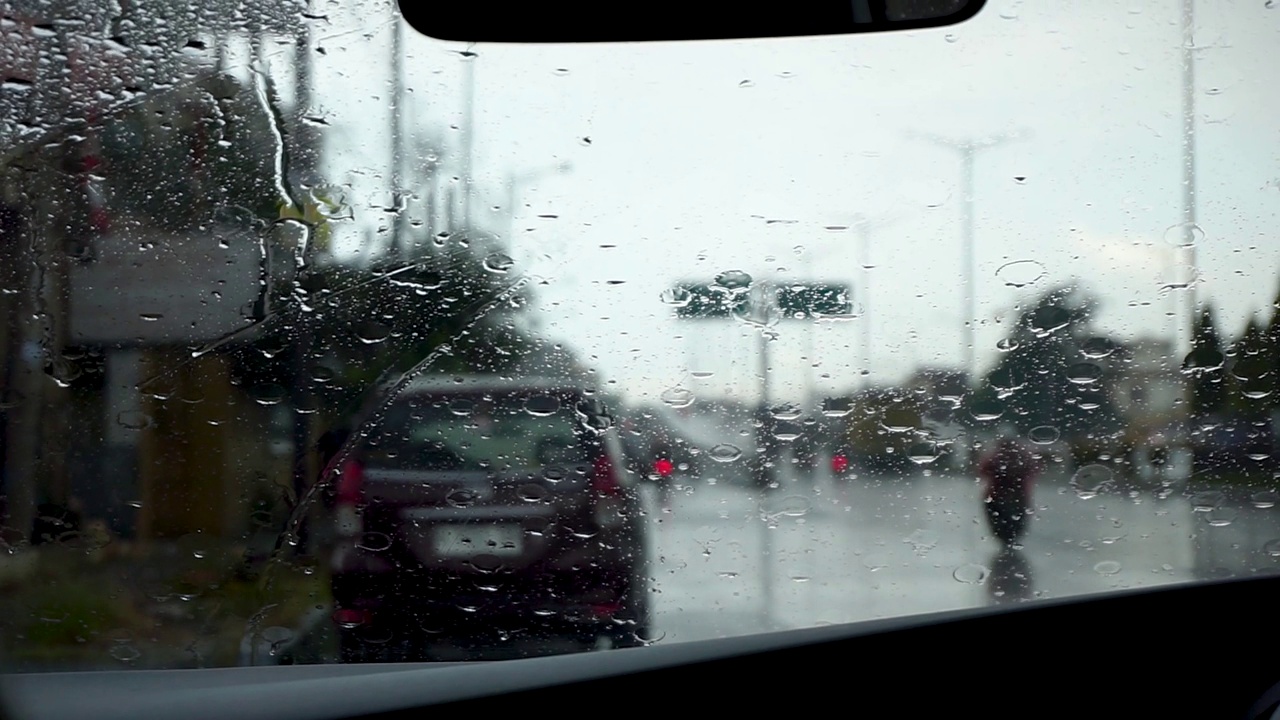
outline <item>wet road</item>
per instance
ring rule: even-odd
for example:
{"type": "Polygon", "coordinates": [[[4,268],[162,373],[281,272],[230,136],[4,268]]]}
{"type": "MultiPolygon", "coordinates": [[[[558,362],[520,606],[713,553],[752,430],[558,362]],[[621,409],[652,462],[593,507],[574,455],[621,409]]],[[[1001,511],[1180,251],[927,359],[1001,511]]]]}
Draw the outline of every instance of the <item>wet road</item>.
{"type": "Polygon", "coordinates": [[[821,474],[815,480],[795,473],[768,497],[745,488],[689,480],[665,513],[650,494],[656,524],[652,538],[655,563],[655,640],[665,643],[982,606],[1025,599],[1048,598],[1280,570],[1280,559],[1267,552],[1269,541],[1280,537],[1280,509],[1254,507],[1251,503],[1179,491],[1161,500],[1153,490],[1115,491],[1081,499],[1062,473],[1041,479],[1034,496],[1036,511],[1019,552],[1003,552],[981,517],[981,488],[972,479],[958,474],[897,478],[864,478],[838,482],[821,474]]]}

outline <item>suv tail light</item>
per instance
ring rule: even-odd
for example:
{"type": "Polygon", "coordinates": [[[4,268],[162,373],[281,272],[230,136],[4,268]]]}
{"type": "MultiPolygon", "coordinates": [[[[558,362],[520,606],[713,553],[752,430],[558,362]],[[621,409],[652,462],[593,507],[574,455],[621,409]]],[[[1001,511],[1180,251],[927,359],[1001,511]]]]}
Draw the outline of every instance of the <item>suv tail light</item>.
{"type": "Polygon", "coordinates": [[[674,465],[670,459],[664,458],[659,458],[654,463],[654,470],[659,476],[664,478],[671,476],[674,470],[674,465]]]}

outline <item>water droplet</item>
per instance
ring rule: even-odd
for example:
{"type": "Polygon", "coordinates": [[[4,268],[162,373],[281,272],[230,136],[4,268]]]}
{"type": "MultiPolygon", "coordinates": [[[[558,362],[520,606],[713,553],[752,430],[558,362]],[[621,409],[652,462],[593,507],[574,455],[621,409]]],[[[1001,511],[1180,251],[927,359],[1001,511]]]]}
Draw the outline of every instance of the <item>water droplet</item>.
{"type": "Polygon", "coordinates": [[[275,405],[281,403],[287,396],[287,391],[283,386],[273,383],[263,383],[253,386],[250,390],[251,397],[258,403],[262,405],[275,405]]]}
{"type": "Polygon", "coordinates": [[[151,426],[152,422],[152,418],[144,412],[133,410],[130,410],[117,413],[117,423],[124,428],[132,430],[141,430],[151,426]]]}
{"type": "Polygon", "coordinates": [[[1178,247],[1188,247],[1197,245],[1204,240],[1205,234],[1202,228],[1194,223],[1178,223],[1166,229],[1163,236],[1167,244],[1178,247]]]}
{"type": "Polygon", "coordinates": [[[163,319],[164,315],[161,313],[141,313],[139,317],[142,320],[148,322],[155,322],[163,319]]]}
{"type": "Polygon", "coordinates": [[[978,399],[973,404],[970,411],[971,416],[976,420],[984,422],[989,422],[998,419],[1004,414],[1005,410],[1004,406],[1000,401],[993,399],[978,399]]]}
{"type": "Polygon", "coordinates": [[[803,413],[802,407],[794,403],[781,403],[772,406],[769,411],[771,416],[777,419],[784,420],[794,420],[799,418],[803,413]]]}
{"type": "Polygon", "coordinates": [[[994,389],[1006,395],[1026,387],[1026,381],[1022,374],[1010,368],[1002,368],[992,372],[989,376],[988,381],[989,385],[994,389]]]}
{"type": "Polygon", "coordinates": [[[810,499],[801,495],[792,495],[781,498],[771,498],[762,503],[760,509],[762,514],[767,518],[790,517],[800,517],[808,513],[811,507],[810,499]]]}
{"type": "Polygon", "coordinates": [[[718,274],[714,280],[714,284],[720,287],[725,288],[731,291],[742,291],[749,287],[752,280],[751,276],[746,272],[738,270],[729,270],[718,274]]]}
{"type": "Polygon", "coordinates": [[[545,417],[555,414],[560,408],[560,401],[556,398],[552,396],[539,395],[527,398],[524,404],[524,410],[529,414],[538,417],[545,417]]]}
{"type": "Polygon", "coordinates": [[[1101,561],[1094,565],[1094,571],[1102,575],[1114,575],[1120,572],[1121,568],[1121,564],[1119,562],[1111,560],[1104,560],[1106,561],[1101,561]]]}
{"type": "Polygon", "coordinates": [[[1211,509],[1203,514],[1205,522],[1212,527],[1224,527],[1232,524],[1238,515],[1238,511],[1234,508],[1229,506],[1219,506],[1211,509]]]}
{"type": "Polygon", "coordinates": [[[722,463],[727,463],[735,461],[742,457],[742,451],[737,447],[730,444],[720,444],[711,448],[708,454],[714,461],[722,463]]]}
{"type": "Polygon", "coordinates": [[[1096,359],[1104,358],[1110,356],[1115,350],[1115,346],[1114,342],[1107,338],[1101,337],[1087,339],[1081,346],[1080,351],[1085,357],[1096,359]]]}
{"type": "Polygon", "coordinates": [[[988,568],[982,565],[970,563],[957,567],[952,574],[954,579],[960,582],[968,584],[981,584],[986,580],[990,572],[988,568]]]}
{"type": "Polygon", "coordinates": [[[1266,509],[1274,507],[1280,499],[1280,494],[1271,490],[1265,490],[1254,493],[1251,497],[1251,503],[1256,507],[1260,509],[1266,509]]]}
{"type": "Polygon", "coordinates": [[[1111,469],[1101,464],[1090,464],[1082,467],[1073,475],[1069,484],[1075,489],[1078,496],[1083,499],[1090,499],[1096,496],[1111,484],[1113,473],[1111,469]]]}
{"type": "Polygon", "coordinates": [[[136,648],[131,645],[121,643],[113,646],[109,651],[111,657],[121,662],[128,663],[135,661],[142,655],[136,648]]]}
{"type": "Polygon", "coordinates": [[[357,543],[357,547],[364,550],[372,552],[379,552],[384,551],[391,547],[391,540],[389,536],[380,532],[364,532],[357,543]]]}
{"type": "Polygon", "coordinates": [[[1267,541],[1263,546],[1263,549],[1265,553],[1272,557],[1280,557],[1280,538],[1267,541]]]}
{"type": "Polygon", "coordinates": [[[1017,340],[1009,338],[998,340],[996,345],[997,349],[1002,352],[1009,352],[1018,348],[1020,344],[1017,340]]]}
{"type": "Polygon", "coordinates": [[[1092,384],[1098,381],[1102,375],[1102,368],[1096,364],[1088,362],[1082,362],[1073,364],[1066,369],[1066,376],[1069,381],[1075,384],[1084,385],[1092,384]]]}
{"type": "Polygon", "coordinates": [[[459,398],[450,402],[448,408],[451,413],[457,416],[462,417],[470,416],[474,410],[475,404],[471,399],[459,398]]]}
{"type": "Polygon", "coordinates": [[[638,630],[632,633],[633,637],[644,646],[649,646],[659,642],[665,638],[665,632],[654,629],[638,630]]]}
{"type": "Polygon", "coordinates": [[[553,70],[553,74],[557,76],[565,76],[569,74],[569,69],[561,67],[562,68],[557,68],[553,70]]]}
{"type": "Polygon", "coordinates": [[[1009,287],[1020,288],[1031,285],[1042,279],[1047,274],[1043,264],[1033,260],[1019,260],[1003,264],[996,271],[996,277],[1009,287]]]}
{"type": "Polygon", "coordinates": [[[852,412],[853,406],[852,400],[841,398],[829,398],[824,400],[821,412],[824,416],[833,418],[846,416],[852,412]]]}
{"type": "Polygon", "coordinates": [[[513,259],[504,253],[496,252],[487,256],[483,262],[483,267],[490,272],[502,274],[508,272],[515,264],[513,259]]]}
{"type": "Polygon", "coordinates": [[[336,374],[334,370],[324,365],[313,365],[310,369],[310,377],[315,382],[323,384],[331,382],[335,378],[336,374]]]}
{"type": "Polygon", "coordinates": [[[1027,325],[1037,336],[1044,337],[1066,327],[1070,322],[1070,313],[1064,308],[1053,306],[1037,308],[1028,319],[1027,325]]]}
{"type": "Polygon", "coordinates": [[[1190,502],[1193,512],[1206,513],[1220,506],[1224,500],[1224,495],[1219,491],[1203,491],[1191,495],[1190,502]]]}
{"type": "Polygon", "coordinates": [[[910,461],[919,465],[923,465],[931,463],[938,459],[941,453],[939,447],[936,443],[924,441],[912,444],[907,451],[907,456],[910,461]]]}
{"type": "Polygon", "coordinates": [[[680,287],[673,287],[665,290],[661,293],[660,298],[663,303],[669,305],[676,307],[684,307],[689,305],[692,300],[692,294],[688,289],[680,287]]]}
{"type": "Polygon", "coordinates": [[[382,324],[375,321],[370,320],[360,323],[356,328],[355,333],[358,339],[365,344],[376,344],[384,341],[390,336],[390,328],[382,324]]]}
{"type": "Polygon", "coordinates": [[[522,501],[533,503],[539,502],[545,499],[549,493],[546,487],[540,484],[534,483],[527,483],[520,486],[515,490],[517,495],[522,501]]]}
{"type": "Polygon", "coordinates": [[[1032,428],[1028,433],[1028,438],[1034,443],[1042,445],[1047,445],[1055,442],[1059,439],[1060,434],[1057,428],[1049,425],[1043,425],[1032,428]]]}
{"type": "Polygon", "coordinates": [[[953,44],[957,42],[959,38],[953,34],[946,34],[944,38],[947,43],[951,43],[953,44]]]}
{"type": "Polygon", "coordinates": [[[661,394],[660,399],[666,404],[675,408],[682,408],[690,406],[694,401],[694,394],[688,389],[681,387],[676,387],[666,390],[661,394]]]}
{"type": "Polygon", "coordinates": [[[783,442],[792,442],[803,435],[803,427],[793,422],[783,421],[776,424],[771,435],[776,439],[783,442]]]}
{"type": "Polygon", "coordinates": [[[1225,362],[1225,356],[1214,348],[1206,347],[1200,347],[1192,350],[1184,359],[1182,367],[1184,373],[1191,374],[1200,374],[1220,370],[1225,362]]]}
{"type": "Polygon", "coordinates": [[[453,507],[462,508],[469,507],[475,504],[477,498],[474,492],[466,489],[455,489],[446,496],[446,502],[453,507]]]}

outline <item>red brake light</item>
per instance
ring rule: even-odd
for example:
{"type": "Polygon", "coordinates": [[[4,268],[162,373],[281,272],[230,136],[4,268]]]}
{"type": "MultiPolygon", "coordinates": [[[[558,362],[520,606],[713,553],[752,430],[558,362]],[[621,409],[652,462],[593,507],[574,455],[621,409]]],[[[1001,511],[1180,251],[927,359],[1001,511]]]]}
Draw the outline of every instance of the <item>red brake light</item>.
{"type": "Polygon", "coordinates": [[[337,503],[342,504],[357,504],[361,499],[363,488],[363,468],[360,463],[348,460],[343,466],[337,489],[337,503]]]}
{"type": "Polygon", "coordinates": [[[364,610],[353,608],[338,608],[333,614],[332,618],[335,623],[344,628],[353,628],[368,623],[371,618],[369,613],[364,610]]]}
{"type": "Polygon", "coordinates": [[[611,496],[619,494],[621,490],[621,485],[614,465],[606,454],[602,454],[594,461],[592,481],[593,488],[599,495],[611,496]]]}
{"type": "Polygon", "coordinates": [[[837,473],[843,472],[848,468],[849,462],[847,457],[841,454],[837,454],[832,457],[831,463],[833,471],[837,473]]]}
{"type": "Polygon", "coordinates": [[[664,458],[660,458],[654,462],[654,469],[656,473],[663,477],[668,477],[673,473],[674,465],[671,460],[664,458]]]}

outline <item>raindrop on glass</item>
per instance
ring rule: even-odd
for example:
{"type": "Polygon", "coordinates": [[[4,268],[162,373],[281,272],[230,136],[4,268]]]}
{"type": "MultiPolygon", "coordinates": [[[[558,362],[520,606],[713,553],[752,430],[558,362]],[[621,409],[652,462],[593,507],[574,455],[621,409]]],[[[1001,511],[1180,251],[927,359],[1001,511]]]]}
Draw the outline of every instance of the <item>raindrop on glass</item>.
{"type": "Polygon", "coordinates": [[[1082,467],[1073,475],[1069,484],[1075,489],[1078,496],[1083,499],[1089,499],[1095,497],[1112,483],[1113,473],[1111,469],[1101,464],[1090,464],[1082,467]]]}
{"type": "Polygon", "coordinates": [[[366,321],[359,324],[356,328],[355,333],[358,339],[365,344],[374,344],[382,342],[390,335],[390,329],[386,326],[380,323],[373,321],[366,321]]]}
{"type": "Polygon", "coordinates": [[[794,420],[800,418],[803,412],[800,406],[794,403],[780,403],[771,407],[769,412],[772,417],[782,420],[794,420]]]}
{"type": "Polygon", "coordinates": [[[132,430],[141,430],[149,427],[152,423],[151,417],[145,413],[135,410],[118,412],[117,419],[117,423],[124,428],[132,430]]]}
{"type": "Polygon", "coordinates": [[[1167,244],[1178,247],[1188,247],[1200,244],[1204,240],[1205,234],[1201,227],[1193,223],[1178,223],[1166,229],[1163,236],[1167,244]]]}
{"type": "Polygon", "coordinates": [[[682,408],[690,406],[694,401],[694,394],[688,389],[681,387],[677,387],[666,390],[660,396],[661,401],[670,406],[676,408],[682,408]]]}
{"type": "Polygon", "coordinates": [[[708,453],[712,460],[722,463],[729,463],[738,460],[742,455],[742,451],[736,446],[729,444],[720,444],[711,448],[708,453]]]}
{"type": "Polygon", "coordinates": [[[364,550],[372,552],[380,552],[388,549],[391,545],[391,540],[389,536],[383,533],[377,532],[365,532],[357,543],[357,547],[364,550]]]}
{"type": "Polygon", "coordinates": [[[513,259],[504,253],[496,252],[487,256],[483,262],[483,267],[490,272],[502,274],[507,273],[515,264],[513,259]]]}
{"type": "Polygon", "coordinates": [[[1035,283],[1044,277],[1046,273],[1044,266],[1033,260],[1019,260],[1004,264],[997,269],[996,277],[1009,287],[1020,288],[1028,286],[1035,283]]]}
{"type": "Polygon", "coordinates": [[[752,280],[751,276],[747,273],[739,270],[730,270],[718,274],[714,280],[714,284],[720,287],[733,291],[738,291],[745,290],[750,284],[752,280]]]}
{"type": "Polygon", "coordinates": [[[1102,575],[1114,575],[1120,572],[1121,568],[1121,564],[1118,562],[1110,560],[1104,560],[1106,561],[1101,561],[1094,565],[1094,571],[1102,575]]]}
{"type": "Polygon", "coordinates": [[[998,419],[1003,415],[1005,410],[1003,404],[997,400],[991,399],[979,399],[974,402],[969,414],[976,420],[984,422],[989,422],[998,419]]]}
{"type": "Polygon", "coordinates": [[[1110,339],[1101,337],[1087,339],[1081,346],[1080,351],[1085,357],[1096,359],[1104,358],[1109,356],[1115,351],[1115,345],[1110,339]]]}
{"type": "Polygon", "coordinates": [[[1047,425],[1042,425],[1032,428],[1028,433],[1028,438],[1034,443],[1042,445],[1047,445],[1056,442],[1060,436],[1059,430],[1055,427],[1047,425]]]}
{"type": "Polygon", "coordinates": [[[1066,377],[1070,382],[1081,385],[1086,385],[1096,383],[1102,376],[1102,368],[1096,364],[1088,362],[1070,364],[1066,371],[1066,377]]]}
{"type": "Polygon", "coordinates": [[[254,401],[262,405],[275,405],[281,403],[287,396],[287,391],[283,386],[273,383],[262,383],[252,387],[249,392],[254,401]]]}
{"type": "Polygon", "coordinates": [[[666,289],[661,293],[660,298],[663,303],[669,305],[676,307],[684,307],[689,305],[692,300],[692,293],[684,288],[676,287],[666,289]]]}
{"type": "Polygon", "coordinates": [[[988,568],[982,565],[970,563],[958,567],[953,571],[952,575],[954,579],[960,582],[968,584],[981,584],[986,580],[990,572],[988,568]]]}
{"type": "Polygon", "coordinates": [[[919,442],[911,445],[907,451],[907,456],[910,461],[919,465],[923,465],[931,463],[938,459],[940,455],[940,450],[937,444],[930,442],[919,442]]]}
{"type": "Polygon", "coordinates": [[[1037,308],[1031,315],[1027,322],[1027,326],[1038,336],[1044,337],[1066,327],[1070,322],[1070,314],[1066,309],[1054,306],[1037,308]]]}
{"type": "Polygon", "coordinates": [[[515,490],[517,495],[522,501],[533,503],[539,502],[545,499],[548,494],[547,488],[542,485],[535,483],[528,483],[520,486],[515,490]]]}
{"type": "Polygon", "coordinates": [[[552,396],[534,396],[527,399],[524,404],[524,410],[529,414],[538,417],[544,417],[552,415],[560,409],[560,403],[558,399],[552,396]]]}
{"type": "Polygon", "coordinates": [[[1254,493],[1251,497],[1251,502],[1255,508],[1266,509],[1274,507],[1280,499],[1280,495],[1274,491],[1270,490],[1265,490],[1254,493]]]}

